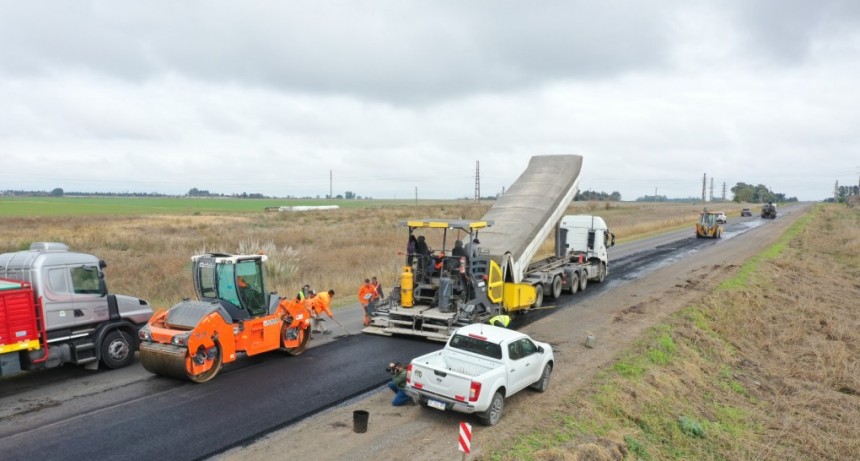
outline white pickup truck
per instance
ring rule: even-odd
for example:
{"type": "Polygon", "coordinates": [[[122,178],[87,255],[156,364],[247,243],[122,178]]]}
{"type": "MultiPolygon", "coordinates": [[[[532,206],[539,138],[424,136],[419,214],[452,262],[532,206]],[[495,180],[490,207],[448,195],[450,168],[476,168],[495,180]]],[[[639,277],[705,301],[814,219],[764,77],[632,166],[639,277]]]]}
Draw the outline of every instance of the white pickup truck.
{"type": "Polygon", "coordinates": [[[483,324],[473,324],[456,330],[442,350],[412,359],[408,368],[405,392],[425,407],[477,414],[483,424],[490,426],[495,425],[501,418],[505,398],[529,386],[541,393],[548,388],[554,361],[553,351],[549,344],[535,341],[523,333],[483,324]]]}

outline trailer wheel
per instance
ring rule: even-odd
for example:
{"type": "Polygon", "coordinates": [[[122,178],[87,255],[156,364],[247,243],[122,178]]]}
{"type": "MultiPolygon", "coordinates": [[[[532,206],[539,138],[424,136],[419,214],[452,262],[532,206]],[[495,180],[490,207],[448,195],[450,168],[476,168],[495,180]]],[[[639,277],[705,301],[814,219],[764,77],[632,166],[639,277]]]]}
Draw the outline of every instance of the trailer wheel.
{"type": "Polygon", "coordinates": [[[113,330],[105,335],[100,347],[101,359],[104,364],[109,368],[114,369],[121,368],[130,365],[134,359],[134,343],[132,338],[126,333],[120,330],[113,330]]]}
{"type": "Polygon", "coordinates": [[[551,286],[551,295],[553,299],[557,299],[561,297],[562,291],[562,287],[563,283],[560,275],[556,275],[553,279],[551,286]]]}
{"type": "Polygon", "coordinates": [[[586,274],[583,274],[580,278],[580,291],[585,291],[588,283],[588,278],[586,274]]]}
{"type": "Polygon", "coordinates": [[[570,284],[568,290],[571,295],[577,293],[579,289],[580,282],[579,281],[579,277],[578,273],[574,272],[571,278],[570,284]]]}
{"type": "Polygon", "coordinates": [[[607,268],[605,262],[601,262],[600,264],[599,273],[598,277],[596,281],[601,284],[606,278],[607,274],[607,268]]]}
{"type": "Polygon", "coordinates": [[[541,307],[542,306],[543,296],[543,289],[542,285],[538,284],[540,285],[535,285],[536,291],[536,296],[534,304],[530,307],[536,309],[541,307]]]}

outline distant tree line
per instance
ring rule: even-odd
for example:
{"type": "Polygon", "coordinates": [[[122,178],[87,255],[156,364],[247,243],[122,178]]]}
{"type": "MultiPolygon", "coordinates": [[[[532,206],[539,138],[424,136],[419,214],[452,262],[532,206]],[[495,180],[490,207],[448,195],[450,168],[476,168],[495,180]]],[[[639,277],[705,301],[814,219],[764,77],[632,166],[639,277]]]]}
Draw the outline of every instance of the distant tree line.
{"type": "Polygon", "coordinates": [[[761,184],[757,185],[748,184],[743,182],[739,182],[730,189],[734,196],[733,201],[737,203],[744,202],[750,203],[783,202],[795,202],[799,200],[795,197],[786,197],[784,193],[777,193],[772,191],[766,186],[761,184]]]}
{"type": "Polygon", "coordinates": [[[856,186],[838,186],[836,189],[836,197],[831,197],[826,199],[825,202],[832,203],[834,202],[839,203],[846,203],[848,196],[856,195],[860,195],[860,187],[856,186]]]}
{"type": "Polygon", "coordinates": [[[674,198],[669,198],[664,195],[647,195],[639,197],[634,201],[641,202],[660,202],[683,203],[693,203],[700,202],[702,198],[698,197],[674,198]]]}
{"type": "Polygon", "coordinates": [[[585,191],[578,191],[573,201],[621,201],[621,194],[617,191],[613,191],[612,193],[608,193],[601,191],[599,192],[591,190],[585,191]]]}

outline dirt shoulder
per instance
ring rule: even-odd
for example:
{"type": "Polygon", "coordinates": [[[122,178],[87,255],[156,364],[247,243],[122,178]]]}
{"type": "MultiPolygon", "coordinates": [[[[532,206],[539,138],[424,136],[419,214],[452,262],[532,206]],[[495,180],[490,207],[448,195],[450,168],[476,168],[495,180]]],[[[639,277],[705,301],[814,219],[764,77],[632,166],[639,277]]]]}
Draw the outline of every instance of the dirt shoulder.
{"type": "Polygon", "coordinates": [[[325,460],[388,460],[403,459],[431,461],[462,458],[457,446],[458,422],[464,420],[473,424],[473,455],[479,455],[495,444],[535,428],[540,417],[560,407],[562,402],[612,362],[617,353],[629,345],[646,329],[659,323],[669,314],[683,308],[712,289],[722,280],[734,274],[742,263],[775,242],[784,231],[809,208],[797,207],[796,211],[735,238],[725,240],[654,272],[641,279],[617,286],[598,297],[580,301],[526,327],[523,331],[554,346],[557,361],[550,388],[545,394],[524,391],[507,400],[504,417],[497,426],[490,428],[479,426],[474,418],[451,412],[440,412],[415,406],[397,408],[390,405],[391,393],[384,389],[305,420],[268,436],[254,444],[237,448],[216,457],[220,460],[266,460],[285,456],[325,460]],[[353,410],[367,410],[370,414],[368,432],[361,434],[352,431],[353,410]],[[585,348],[583,342],[589,331],[597,337],[597,346],[592,349],[585,348]]]}

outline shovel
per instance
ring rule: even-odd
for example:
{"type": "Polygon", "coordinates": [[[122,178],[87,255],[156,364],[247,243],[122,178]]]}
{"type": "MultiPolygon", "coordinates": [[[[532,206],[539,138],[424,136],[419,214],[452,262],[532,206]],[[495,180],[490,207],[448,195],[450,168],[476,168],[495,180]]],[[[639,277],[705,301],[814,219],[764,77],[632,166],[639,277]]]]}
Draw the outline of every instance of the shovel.
{"type": "Polygon", "coordinates": [[[333,321],[344,330],[347,334],[352,335],[352,333],[348,330],[339,322],[334,318],[332,316],[331,320],[333,321]]]}

